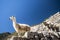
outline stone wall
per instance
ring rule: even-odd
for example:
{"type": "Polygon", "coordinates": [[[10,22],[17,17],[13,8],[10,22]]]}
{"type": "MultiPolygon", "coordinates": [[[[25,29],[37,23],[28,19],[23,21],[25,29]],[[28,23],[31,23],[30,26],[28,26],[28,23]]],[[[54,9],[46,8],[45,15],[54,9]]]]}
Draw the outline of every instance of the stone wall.
{"type": "Polygon", "coordinates": [[[49,33],[48,34],[44,36],[44,34],[42,33],[33,32],[29,32],[28,34],[28,38],[24,38],[18,37],[12,37],[14,38],[9,40],[60,40],[60,36],[59,39],[56,35],[49,33]]]}

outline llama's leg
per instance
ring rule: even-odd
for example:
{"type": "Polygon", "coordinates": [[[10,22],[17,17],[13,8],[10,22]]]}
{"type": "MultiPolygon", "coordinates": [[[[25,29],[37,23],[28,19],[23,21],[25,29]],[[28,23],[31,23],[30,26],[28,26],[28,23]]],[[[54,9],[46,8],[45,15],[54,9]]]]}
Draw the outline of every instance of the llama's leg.
{"type": "Polygon", "coordinates": [[[26,33],[21,37],[26,38],[28,37],[27,33],[28,35],[28,32],[24,32],[26,33]]]}
{"type": "Polygon", "coordinates": [[[19,33],[18,32],[18,37],[21,37],[19,33]]]}
{"type": "Polygon", "coordinates": [[[19,37],[21,37],[19,33],[18,32],[18,36],[17,40],[19,40],[19,37]]]}

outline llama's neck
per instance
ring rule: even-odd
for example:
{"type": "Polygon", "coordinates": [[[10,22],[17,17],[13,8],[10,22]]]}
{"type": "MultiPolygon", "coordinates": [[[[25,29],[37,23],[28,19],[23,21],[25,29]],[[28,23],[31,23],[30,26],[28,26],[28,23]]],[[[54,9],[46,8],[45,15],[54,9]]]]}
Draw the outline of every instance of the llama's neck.
{"type": "Polygon", "coordinates": [[[16,21],[13,21],[13,24],[16,24],[16,21]]]}
{"type": "Polygon", "coordinates": [[[18,32],[17,29],[17,25],[16,20],[13,20],[13,26],[16,32],[18,32]]]}
{"type": "Polygon", "coordinates": [[[15,29],[17,22],[16,24],[16,20],[13,20],[13,26],[15,29]]]}

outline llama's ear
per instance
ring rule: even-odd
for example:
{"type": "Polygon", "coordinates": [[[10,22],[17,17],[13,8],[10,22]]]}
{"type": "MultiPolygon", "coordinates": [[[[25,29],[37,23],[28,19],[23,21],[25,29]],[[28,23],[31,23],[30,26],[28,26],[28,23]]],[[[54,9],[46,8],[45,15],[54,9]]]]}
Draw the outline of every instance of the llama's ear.
{"type": "Polygon", "coordinates": [[[16,19],[15,16],[14,18],[16,19]]]}
{"type": "Polygon", "coordinates": [[[15,19],[15,16],[11,16],[14,17],[15,19]]]}
{"type": "Polygon", "coordinates": [[[12,17],[14,17],[13,15],[12,17]]]}

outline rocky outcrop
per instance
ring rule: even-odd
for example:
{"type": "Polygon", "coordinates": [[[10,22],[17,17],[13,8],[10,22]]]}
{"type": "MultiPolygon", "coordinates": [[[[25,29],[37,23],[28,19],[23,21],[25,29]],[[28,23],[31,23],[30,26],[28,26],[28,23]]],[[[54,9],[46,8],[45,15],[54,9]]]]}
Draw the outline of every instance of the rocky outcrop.
{"type": "Polygon", "coordinates": [[[11,35],[10,34],[7,38],[7,40],[60,40],[60,12],[57,12],[57,13],[53,15],[41,23],[37,25],[31,27],[31,29],[28,33],[27,31],[27,35],[28,37],[27,38],[23,37],[25,38],[19,37],[18,37],[17,33],[15,33],[11,35]]]}
{"type": "Polygon", "coordinates": [[[11,33],[7,32],[3,33],[1,33],[0,36],[0,40],[5,40],[5,38],[9,35],[11,35],[11,33]]]}

